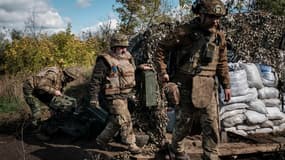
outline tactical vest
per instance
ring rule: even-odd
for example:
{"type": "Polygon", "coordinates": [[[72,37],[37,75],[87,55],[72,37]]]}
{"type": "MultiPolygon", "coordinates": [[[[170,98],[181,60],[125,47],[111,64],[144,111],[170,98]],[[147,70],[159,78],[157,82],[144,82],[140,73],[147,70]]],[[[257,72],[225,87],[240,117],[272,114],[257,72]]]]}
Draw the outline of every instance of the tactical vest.
{"type": "Polygon", "coordinates": [[[190,41],[188,47],[187,45],[183,45],[180,50],[180,55],[177,59],[177,65],[178,63],[177,72],[180,73],[194,76],[198,75],[203,76],[213,76],[217,73],[216,72],[217,65],[219,61],[219,56],[220,50],[224,49],[221,45],[223,37],[221,37],[221,33],[218,32],[214,34],[209,37],[204,36],[204,34],[200,31],[193,31],[195,32],[190,34],[190,39],[192,39],[192,41],[190,41]]]}
{"type": "Polygon", "coordinates": [[[62,81],[63,77],[63,73],[62,72],[59,68],[55,67],[46,67],[37,74],[38,75],[33,76],[33,81],[32,83],[34,88],[38,88],[36,87],[42,85],[47,85],[51,88],[53,88],[57,90],[62,90],[63,86],[62,81]],[[56,76],[54,77],[50,77],[47,75],[51,73],[51,72],[56,76]]]}
{"type": "Polygon", "coordinates": [[[112,56],[109,54],[103,54],[99,56],[101,56],[106,60],[109,65],[111,69],[110,73],[106,76],[106,83],[104,87],[105,89],[105,94],[108,95],[112,95],[116,94],[125,93],[125,94],[130,93],[132,89],[135,85],[135,68],[133,63],[131,54],[128,52],[123,55],[125,56],[117,57],[112,56]]]}

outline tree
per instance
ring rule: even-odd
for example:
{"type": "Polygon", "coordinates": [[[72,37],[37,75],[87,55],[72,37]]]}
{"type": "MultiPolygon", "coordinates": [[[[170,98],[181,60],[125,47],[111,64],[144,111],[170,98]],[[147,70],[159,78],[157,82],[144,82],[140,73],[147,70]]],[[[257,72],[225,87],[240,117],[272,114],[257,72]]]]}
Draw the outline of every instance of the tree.
{"type": "Polygon", "coordinates": [[[167,14],[171,12],[171,7],[169,7],[168,2],[167,0],[133,0],[135,1],[127,0],[116,0],[116,2],[120,4],[114,9],[119,15],[119,17],[121,21],[120,27],[120,31],[121,31],[127,34],[132,34],[136,32],[137,31],[143,31],[152,24],[155,23],[159,23],[172,20],[171,19],[171,15],[167,14]]]}
{"type": "Polygon", "coordinates": [[[39,35],[41,34],[42,26],[39,26],[38,22],[37,24],[37,20],[36,18],[37,14],[35,10],[35,8],[31,13],[31,14],[27,19],[25,22],[25,31],[26,33],[34,38],[36,38],[38,34],[39,35]]]}

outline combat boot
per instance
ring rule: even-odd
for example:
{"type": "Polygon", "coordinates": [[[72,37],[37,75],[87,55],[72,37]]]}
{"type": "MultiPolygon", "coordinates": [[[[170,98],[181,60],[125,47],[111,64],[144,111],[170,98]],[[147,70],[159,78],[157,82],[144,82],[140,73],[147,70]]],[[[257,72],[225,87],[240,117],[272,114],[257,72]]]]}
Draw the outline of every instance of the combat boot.
{"type": "Polygon", "coordinates": [[[190,157],[188,156],[189,155],[184,152],[178,152],[176,153],[175,154],[175,160],[190,160],[190,157]]]}
{"type": "Polygon", "coordinates": [[[138,154],[142,152],[141,148],[139,148],[134,142],[132,145],[131,143],[128,147],[128,150],[133,154],[138,154]]]}

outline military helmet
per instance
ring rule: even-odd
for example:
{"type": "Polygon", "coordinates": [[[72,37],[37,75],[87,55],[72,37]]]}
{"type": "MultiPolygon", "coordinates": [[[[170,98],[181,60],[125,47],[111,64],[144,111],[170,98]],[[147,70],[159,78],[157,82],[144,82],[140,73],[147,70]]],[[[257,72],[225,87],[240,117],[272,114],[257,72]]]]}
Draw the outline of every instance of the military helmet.
{"type": "Polygon", "coordinates": [[[193,13],[198,14],[205,14],[218,16],[222,16],[226,15],[226,9],[222,1],[220,0],[196,0],[193,5],[192,8],[193,13]]]}
{"type": "Polygon", "coordinates": [[[74,80],[79,78],[80,76],[80,71],[78,67],[74,66],[70,67],[68,67],[63,70],[64,73],[68,76],[74,79],[74,80]]]}
{"type": "Polygon", "coordinates": [[[128,37],[126,35],[118,33],[115,33],[111,38],[110,47],[113,48],[111,47],[116,47],[120,46],[123,47],[128,47],[129,45],[128,37]]]}

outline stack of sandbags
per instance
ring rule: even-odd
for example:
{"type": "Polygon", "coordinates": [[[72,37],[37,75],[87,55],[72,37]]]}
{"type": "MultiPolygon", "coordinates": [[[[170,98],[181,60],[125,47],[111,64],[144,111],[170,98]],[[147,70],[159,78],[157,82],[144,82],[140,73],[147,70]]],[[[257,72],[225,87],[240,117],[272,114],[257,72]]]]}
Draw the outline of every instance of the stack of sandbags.
{"type": "Polygon", "coordinates": [[[220,95],[221,106],[220,111],[220,118],[222,126],[224,130],[234,132],[243,135],[259,133],[268,133],[280,131],[285,128],[285,114],[281,112],[280,107],[280,101],[278,97],[279,93],[277,89],[274,87],[276,82],[271,78],[269,83],[262,78],[260,72],[259,68],[255,64],[249,63],[234,63],[229,65],[230,69],[231,89],[232,93],[232,97],[230,102],[223,102],[223,90],[220,95]]]}

